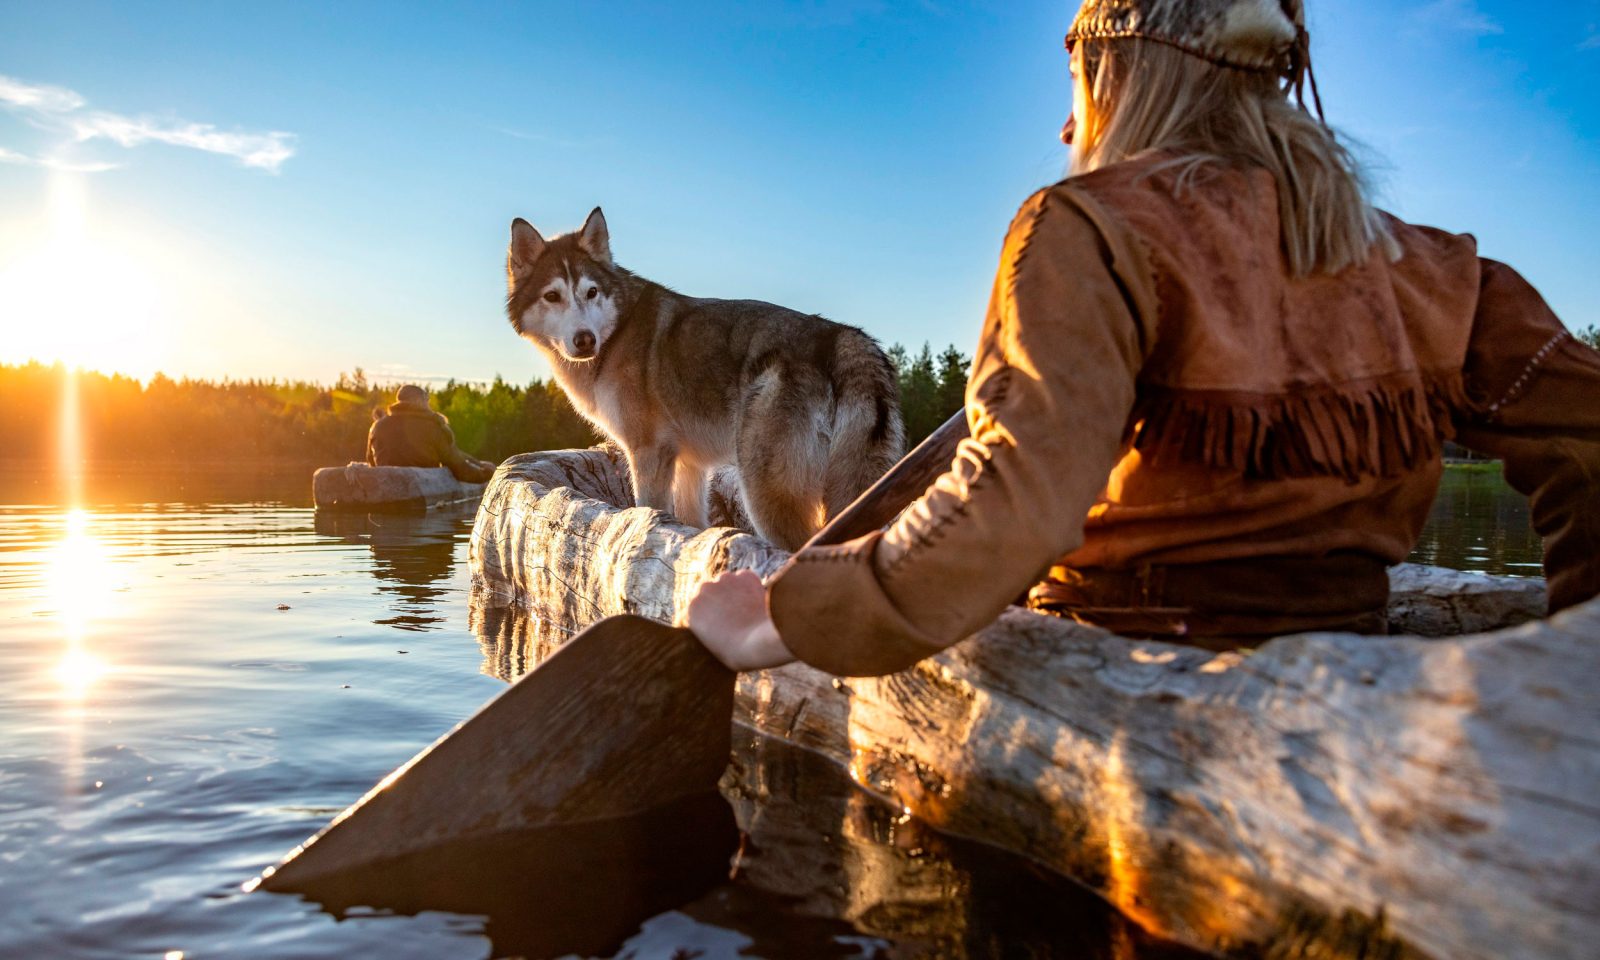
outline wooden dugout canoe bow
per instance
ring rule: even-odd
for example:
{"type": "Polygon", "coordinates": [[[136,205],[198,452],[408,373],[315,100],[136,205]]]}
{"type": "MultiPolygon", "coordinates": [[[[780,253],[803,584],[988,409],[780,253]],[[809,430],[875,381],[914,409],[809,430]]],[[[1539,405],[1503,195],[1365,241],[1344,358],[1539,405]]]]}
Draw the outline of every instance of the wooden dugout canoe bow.
{"type": "MultiPolygon", "coordinates": [[[[334,876],[350,874],[454,841],[550,824],[585,822],[626,816],[676,799],[714,790],[730,756],[734,677],[687,631],[633,615],[609,617],[592,625],[446,735],[404,764],[259,878],[259,887],[276,892],[303,892],[334,876]]],[[[957,445],[968,433],[964,412],[956,413],[813,537],[806,546],[843,543],[888,524],[951,464],[957,445]]]]}

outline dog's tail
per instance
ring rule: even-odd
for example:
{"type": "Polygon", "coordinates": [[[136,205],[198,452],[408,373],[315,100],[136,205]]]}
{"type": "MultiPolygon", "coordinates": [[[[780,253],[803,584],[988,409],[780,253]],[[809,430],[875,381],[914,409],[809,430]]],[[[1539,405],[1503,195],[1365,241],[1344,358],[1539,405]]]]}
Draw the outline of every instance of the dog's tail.
{"type": "Polygon", "coordinates": [[[896,371],[875,340],[862,331],[853,328],[835,340],[832,376],[834,396],[833,426],[824,476],[824,505],[827,517],[833,518],[851,503],[859,494],[887,472],[902,456],[905,442],[896,371]]]}

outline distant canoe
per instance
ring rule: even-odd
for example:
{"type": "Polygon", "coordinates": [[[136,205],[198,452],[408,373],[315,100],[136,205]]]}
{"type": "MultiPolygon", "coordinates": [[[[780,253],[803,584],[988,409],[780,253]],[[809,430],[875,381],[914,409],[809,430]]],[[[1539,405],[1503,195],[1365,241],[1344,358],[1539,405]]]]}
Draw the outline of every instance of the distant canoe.
{"type": "Polygon", "coordinates": [[[374,467],[364,463],[351,463],[344,467],[329,467],[316,470],[313,476],[313,494],[316,507],[322,510],[380,511],[418,511],[440,506],[480,500],[488,484],[468,483],[457,480],[447,468],[374,467]]]}
{"type": "MultiPolygon", "coordinates": [[[[1017,852],[1079,880],[1153,932],[1227,957],[1589,958],[1600,936],[1600,628],[1600,600],[1542,621],[1543,583],[1407,565],[1394,571],[1390,620],[1409,636],[1302,635],[1279,638],[1245,655],[1126,638],[1014,607],[977,636],[890,678],[837,680],[801,664],[740,677],[736,723],[828,756],[863,786],[940,829],[1017,852]]],[[[625,464],[614,449],[525,454],[502,465],[479,509],[470,551],[477,613],[515,607],[534,628],[496,631],[495,669],[514,673],[537,664],[575,631],[606,615],[628,612],[671,621],[703,579],[729,567],[773,573],[789,555],[758,538],[726,527],[700,531],[633,504],[625,464]]]]}

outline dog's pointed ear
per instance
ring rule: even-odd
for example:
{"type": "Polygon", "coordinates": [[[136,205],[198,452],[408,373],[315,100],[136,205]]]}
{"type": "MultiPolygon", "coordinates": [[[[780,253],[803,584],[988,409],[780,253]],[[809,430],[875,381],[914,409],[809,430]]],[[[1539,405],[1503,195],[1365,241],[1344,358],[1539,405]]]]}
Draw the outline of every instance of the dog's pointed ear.
{"type": "Polygon", "coordinates": [[[597,206],[588,217],[580,233],[579,246],[596,259],[606,263],[612,262],[608,227],[602,209],[597,206]]]}
{"type": "Polygon", "coordinates": [[[511,237],[507,257],[508,274],[514,280],[516,275],[528,269],[543,251],[546,244],[545,240],[533,226],[522,218],[515,218],[511,226],[511,237]]]}

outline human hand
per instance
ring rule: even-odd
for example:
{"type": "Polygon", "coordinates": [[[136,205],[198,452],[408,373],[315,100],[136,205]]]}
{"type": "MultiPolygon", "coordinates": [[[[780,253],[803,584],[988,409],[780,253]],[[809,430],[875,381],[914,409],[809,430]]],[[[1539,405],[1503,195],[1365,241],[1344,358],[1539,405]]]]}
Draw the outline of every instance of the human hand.
{"type": "Polygon", "coordinates": [[[767,611],[765,586],[758,575],[748,569],[722,573],[701,584],[687,606],[687,626],[717,659],[734,672],[766,669],[793,662],[796,658],[783,644],[767,611]]]}

